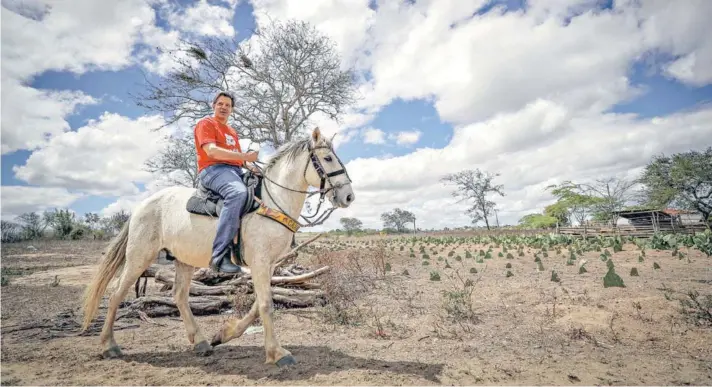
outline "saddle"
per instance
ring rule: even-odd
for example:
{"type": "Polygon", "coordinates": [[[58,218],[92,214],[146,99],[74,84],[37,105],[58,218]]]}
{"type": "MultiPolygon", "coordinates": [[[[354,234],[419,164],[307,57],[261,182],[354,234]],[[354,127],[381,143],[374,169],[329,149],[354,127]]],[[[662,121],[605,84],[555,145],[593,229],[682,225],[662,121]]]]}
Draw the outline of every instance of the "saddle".
{"type": "MultiPolygon", "coordinates": [[[[280,211],[267,207],[262,204],[261,189],[261,185],[263,177],[248,170],[244,174],[242,179],[247,189],[247,197],[241,212],[241,219],[247,214],[254,212],[260,215],[271,219],[281,224],[294,233],[300,228],[300,225],[294,220],[280,211]]],[[[219,194],[203,186],[199,181],[198,186],[186,203],[186,209],[189,213],[218,218],[223,206],[223,199],[219,194]]],[[[236,265],[246,266],[245,262],[240,253],[241,249],[241,240],[239,231],[233,238],[233,242],[231,248],[235,261],[236,265]]]]}
{"type": "MultiPolygon", "coordinates": [[[[223,206],[223,198],[216,192],[204,186],[198,180],[198,186],[186,203],[186,209],[189,213],[217,218],[218,219],[223,206]]],[[[241,218],[247,214],[258,210],[261,206],[258,201],[261,199],[261,185],[262,177],[248,170],[243,176],[242,180],[247,189],[247,197],[241,212],[241,218]]],[[[246,266],[245,262],[240,253],[241,249],[240,233],[239,232],[233,238],[233,242],[231,246],[232,254],[237,265],[246,266]]]]}
{"type": "MultiPolygon", "coordinates": [[[[199,180],[195,193],[188,199],[186,206],[187,211],[194,214],[214,217],[218,218],[223,206],[223,200],[218,193],[211,190],[202,185],[199,180]]],[[[247,189],[247,197],[241,213],[241,217],[260,208],[258,201],[254,198],[261,199],[261,186],[262,176],[256,174],[248,170],[243,176],[242,180],[247,189]]]]}

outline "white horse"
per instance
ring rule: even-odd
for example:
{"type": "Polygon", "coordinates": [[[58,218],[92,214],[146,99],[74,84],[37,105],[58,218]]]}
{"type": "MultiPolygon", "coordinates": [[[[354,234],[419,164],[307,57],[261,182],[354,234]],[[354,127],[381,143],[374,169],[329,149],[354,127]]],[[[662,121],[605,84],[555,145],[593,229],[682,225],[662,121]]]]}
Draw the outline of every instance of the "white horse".
{"type": "MultiPolygon", "coordinates": [[[[121,271],[117,286],[110,298],[106,316],[100,338],[104,357],[118,357],[122,352],[114,339],[113,328],[117,310],[130,288],[157,257],[162,249],[168,250],[175,259],[176,272],[173,290],[176,304],[186,328],[188,340],[199,355],[212,354],[212,346],[229,341],[242,335],[247,327],[259,316],[262,320],[265,340],[266,363],[281,366],[296,363],[294,357],[278,343],[274,330],[271,279],[277,258],[289,251],[294,233],[282,224],[270,218],[251,212],[243,216],[240,231],[242,256],[252,275],[256,299],[247,315],[240,319],[230,318],[209,343],[194,319],[188,301],[190,282],[196,267],[208,267],[217,226],[217,218],[194,214],[186,211],[186,203],[196,190],[192,188],[170,187],[156,193],[139,203],[119,234],[112,242],[84,296],[84,316],[83,327],[85,331],[94,318],[103,295],[112,279],[121,271]]],[[[284,145],[264,168],[261,189],[262,204],[273,210],[278,209],[293,219],[298,219],[305,203],[307,186],[318,187],[323,195],[327,193],[333,207],[347,208],[355,199],[350,179],[330,142],[316,127],[310,137],[284,145]]]]}

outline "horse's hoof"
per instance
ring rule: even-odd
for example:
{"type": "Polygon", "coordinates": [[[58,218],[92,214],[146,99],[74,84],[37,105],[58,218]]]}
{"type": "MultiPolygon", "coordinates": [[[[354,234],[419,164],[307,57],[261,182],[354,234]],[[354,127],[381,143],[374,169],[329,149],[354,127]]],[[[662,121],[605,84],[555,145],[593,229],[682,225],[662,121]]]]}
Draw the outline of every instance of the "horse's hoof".
{"type": "Polygon", "coordinates": [[[220,333],[216,333],[218,334],[215,334],[211,341],[210,345],[213,347],[215,347],[221,344],[222,344],[221,336],[220,333]]]}
{"type": "Polygon", "coordinates": [[[277,367],[282,367],[289,366],[297,364],[297,362],[295,358],[290,354],[291,355],[286,355],[284,356],[276,362],[277,367]]]}
{"type": "Polygon", "coordinates": [[[121,357],[122,355],[120,348],[121,347],[115,346],[113,346],[106,350],[102,353],[102,357],[105,359],[111,359],[121,357]]]}
{"type": "Polygon", "coordinates": [[[194,346],[194,352],[199,356],[209,356],[213,353],[213,349],[209,343],[205,340],[198,343],[194,346]]]}

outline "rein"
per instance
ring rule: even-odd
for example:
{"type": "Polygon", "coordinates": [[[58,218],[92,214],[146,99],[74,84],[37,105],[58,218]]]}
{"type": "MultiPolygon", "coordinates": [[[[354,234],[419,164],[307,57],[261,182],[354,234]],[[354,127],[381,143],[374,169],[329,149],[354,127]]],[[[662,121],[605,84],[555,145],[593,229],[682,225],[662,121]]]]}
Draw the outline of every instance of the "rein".
{"type": "MultiPolygon", "coordinates": [[[[293,189],[282,185],[274,181],[267,176],[264,169],[257,164],[265,164],[256,160],[254,163],[264,179],[281,188],[294,192],[307,194],[307,198],[320,193],[319,203],[314,214],[308,216],[300,214],[300,217],[305,219],[307,223],[303,224],[286,213],[272,196],[265,183],[263,187],[266,193],[282,213],[301,227],[310,227],[322,224],[331,214],[337,208],[332,206],[316,219],[311,221],[307,220],[317,216],[323,202],[327,193],[342,186],[342,184],[335,185],[331,180],[332,177],[345,174],[350,182],[352,182],[342,163],[330,147],[326,146],[320,146],[312,148],[311,143],[309,143],[309,150],[310,160],[312,165],[321,179],[319,191],[305,191],[293,189]],[[340,165],[341,169],[328,173],[326,173],[321,162],[314,152],[317,149],[330,149],[340,165]],[[327,181],[329,184],[329,188],[325,188],[327,181]]],[[[307,162],[304,169],[303,176],[305,180],[309,162],[307,162]]],[[[261,205],[263,203],[256,198],[261,205]]]]}

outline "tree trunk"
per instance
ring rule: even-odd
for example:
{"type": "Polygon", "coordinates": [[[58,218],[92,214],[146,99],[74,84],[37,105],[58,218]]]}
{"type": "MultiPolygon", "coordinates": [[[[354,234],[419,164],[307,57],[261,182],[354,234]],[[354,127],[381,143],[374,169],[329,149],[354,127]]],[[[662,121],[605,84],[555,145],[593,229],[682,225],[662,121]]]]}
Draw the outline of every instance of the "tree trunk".
{"type": "Polygon", "coordinates": [[[712,218],[710,217],[712,213],[708,211],[701,211],[703,218],[704,223],[706,224],[707,228],[712,230],[712,218]]]}

